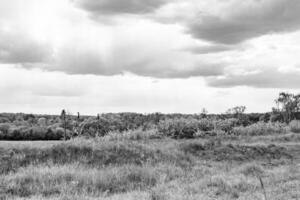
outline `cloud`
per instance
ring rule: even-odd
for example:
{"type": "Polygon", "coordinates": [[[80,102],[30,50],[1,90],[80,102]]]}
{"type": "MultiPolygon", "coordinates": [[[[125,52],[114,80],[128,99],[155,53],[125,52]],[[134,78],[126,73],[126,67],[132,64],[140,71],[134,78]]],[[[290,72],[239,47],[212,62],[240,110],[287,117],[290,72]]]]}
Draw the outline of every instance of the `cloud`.
{"type": "Polygon", "coordinates": [[[44,43],[36,41],[32,38],[24,33],[18,33],[14,32],[6,31],[0,29],[0,63],[36,63],[43,62],[49,59],[52,55],[52,50],[50,46],[44,43]]]}
{"type": "Polygon", "coordinates": [[[143,14],[152,12],[166,3],[166,0],[73,0],[77,6],[78,6],[90,12],[94,15],[108,15],[129,14],[143,14]]]}
{"type": "Polygon", "coordinates": [[[49,71],[57,71],[64,72],[68,74],[81,75],[97,75],[106,76],[121,75],[125,73],[129,73],[145,77],[162,78],[171,78],[169,79],[178,78],[203,77],[215,76],[219,76],[224,74],[225,65],[218,63],[207,63],[203,62],[193,63],[193,66],[189,66],[192,64],[187,64],[187,66],[180,66],[173,63],[168,63],[168,61],[162,60],[158,60],[140,59],[134,62],[125,61],[123,65],[120,63],[116,63],[113,65],[103,61],[100,56],[93,53],[89,54],[74,54],[72,55],[68,54],[62,58],[58,63],[48,64],[23,64],[22,67],[30,69],[40,68],[49,71]]]}
{"type": "Polygon", "coordinates": [[[183,51],[187,51],[192,53],[195,54],[202,54],[219,53],[221,52],[235,50],[235,46],[227,45],[216,45],[212,44],[214,45],[210,45],[198,46],[200,45],[195,46],[195,45],[187,47],[182,49],[183,51]]]}
{"type": "Polygon", "coordinates": [[[58,52],[56,63],[47,67],[51,70],[63,71],[69,74],[85,74],[106,75],[112,75],[116,72],[111,68],[109,69],[107,65],[103,60],[103,55],[97,49],[81,46],[71,45],[63,48],[58,52]]]}
{"type": "Polygon", "coordinates": [[[62,73],[52,72],[43,72],[40,70],[29,70],[18,68],[14,66],[8,66],[11,64],[6,64],[8,65],[1,66],[1,71],[0,88],[1,94],[10,94],[23,96],[31,95],[45,97],[79,97],[85,94],[89,91],[89,88],[83,85],[81,81],[84,81],[77,76],[68,76],[62,73]]]}
{"type": "Polygon", "coordinates": [[[225,66],[220,64],[199,62],[194,64],[194,66],[178,67],[180,66],[172,65],[167,65],[157,66],[157,64],[153,62],[149,62],[147,63],[137,63],[136,65],[132,65],[126,69],[125,70],[125,71],[133,73],[137,75],[158,78],[181,78],[200,77],[219,76],[224,74],[224,70],[225,66]]]}
{"type": "Polygon", "coordinates": [[[300,89],[300,80],[299,78],[300,74],[300,70],[295,69],[287,71],[282,71],[278,69],[269,67],[265,67],[258,71],[240,74],[230,74],[225,76],[219,77],[210,77],[206,79],[209,86],[223,88],[227,88],[239,86],[248,86],[258,88],[289,88],[300,89]]]}
{"type": "Polygon", "coordinates": [[[300,29],[300,1],[294,0],[268,0],[264,1],[252,0],[243,1],[236,0],[232,1],[228,1],[228,5],[226,6],[216,14],[204,13],[201,11],[195,15],[193,20],[189,20],[185,23],[189,32],[193,37],[210,41],[217,43],[228,44],[236,44],[249,39],[272,33],[280,33],[294,31],[300,29]]]}
{"type": "MultiPolygon", "coordinates": [[[[296,0],[267,0],[263,1],[259,0],[246,0],[242,2],[238,0],[230,0],[226,1],[218,0],[213,0],[210,2],[202,2],[194,0],[185,1],[185,2],[173,0],[126,0],[73,0],[77,6],[89,12],[94,17],[99,18],[103,22],[115,19],[112,17],[118,17],[122,18],[124,14],[131,14],[138,15],[139,19],[144,17],[161,23],[174,24],[179,24],[186,28],[186,32],[195,38],[220,44],[237,44],[249,39],[255,38],[264,35],[275,33],[282,33],[295,31],[300,28],[300,2],[296,0]]],[[[224,46],[214,46],[198,49],[199,54],[210,52],[219,52],[228,49],[224,46]]]]}
{"type": "Polygon", "coordinates": [[[144,20],[145,23],[133,24],[129,30],[124,24],[111,27],[110,36],[103,35],[102,30],[95,29],[87,31],[80,32],[80,35],[68,38],[59,48],[55,49],[55,53],[52,60],[46,63],[23,64],[23,68],[38,68],[50,71],[61,71],[70,74],[110,76],[130,73],[146,77],[165,78],[176,78],[203,77],[219,75],[223,75],[224,65],[217,62],[204,59],[199,59],[192,55],[175,49],[179,49],[177,41],[180,37],[184,43],[185,39],[180,32],[178,34],[178,27],[171,25],[164,25],[151,22],[144,20]],[[160,33],[158,38],[156,32],[160,33]]]}

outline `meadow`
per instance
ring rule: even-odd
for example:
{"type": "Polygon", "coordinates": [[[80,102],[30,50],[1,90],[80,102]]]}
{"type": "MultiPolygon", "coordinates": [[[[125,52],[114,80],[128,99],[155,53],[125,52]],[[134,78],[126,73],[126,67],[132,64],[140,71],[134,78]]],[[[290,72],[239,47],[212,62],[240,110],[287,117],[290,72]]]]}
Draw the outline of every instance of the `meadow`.
{"type": "Polygon", "coordinates": [[[281,200],[300,199],[300,125],[298,108],[300,97],[282,93],[277,101],[283,104],[282,109],[274,109],[269,113],[244,113],[246,107],[240,106],[232,108],[225,114],[208,114],[204,111],[199,114],[166,114],[156,113],[148,114],[126,113],[110,113],[93,116],[87,116],[73,115],[62,110],[61,115],[37,115],[20,113],[16,114],[4,113],[0,114],[0,200],[94,200],[98,199],[111,200],[217,200],[231,199],[250,200],[281,200]]]}
{"type": "Polygon", "coordinates": [[[260,199],[265,200],[300,199],[300,136],[297,126],[299,122],[295,121],[289,125],[259,122],[246,126],[233,127],[230,134],[219,130],[209,130],[205,131],[198,129],[192,137],[190,132],[183,129],[178,123],[189,129],[193,126],[191,121],[173,120],[177,128],[180,127],[181,133],[176,133],[174,125],[155,128],[147,130],[138,129],[119,132],[110,132],[102,136],[89,137],[85,135],[75,137],[66,141],[0,141],[0,199],[59,200],[83,200],[103,199],[112,200],[120,199],[137,200],[159,200],[176,199],[180,200],[207,199],[260,199]],[[162,135],[162,130],[167,131],[162,135]],[[183,137],[186,133],[188,137],[183,137]]]}

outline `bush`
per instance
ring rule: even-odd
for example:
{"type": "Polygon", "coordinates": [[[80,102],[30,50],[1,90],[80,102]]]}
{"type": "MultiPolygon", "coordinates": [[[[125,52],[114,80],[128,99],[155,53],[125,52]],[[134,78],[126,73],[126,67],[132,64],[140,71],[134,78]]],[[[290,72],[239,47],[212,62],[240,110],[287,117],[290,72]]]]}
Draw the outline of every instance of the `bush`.
{"type": "Polygon", "coordinates": [[[296,133],[300,133],[300,121],[298,120],[293,120],[289,123],[289,127],[292,132],[296,133]]]}
{"type": "Polygon", "coordinates": [[[108,132],[112,131],[110,125],[109,126],[109,121],[103,118],[98,119],[100,120],[92,119],[88,120],[87,122],[83,122],[81,125],[81,132],[80,134],[82,135],[95,137],[96,136],[103,136],[107,134],[108,132]]]}
{"type": "Polygon", "coordinates": [[[214,129],[214,125],[213,121],[205,118],[206,119],[201,119],[197,122],[198,124],[198,129],[201,131],[210,131],[214,129]]]}
{"type": "Polygon", "coordinates": [[[158,126],[158,130],[161,134],[174,138],[193,138],[195,134],[198,130],[199,124],[197,120],[193,119],[176,118],[174,119],[167,119],[159,122],[158,126]]]}
{"type": "Polygon", "coordinates": [[[2,133],[3,134],[7,134],[10,127],[9,123],[1,123],[0,126],[0,130],[2,133]]]}
{"type": "Polygon", "coordinates": [[[229,118],[231,119],[219,120],[216,122],[216,128],[219,130],[223,131],[227,133],[232,131],[235,126],[237,125],[238,121],[238,119],[233,118],[229,118]]]}
{"type": "MultiPolygon", "coordinates": [[[[32,127],[20,126],[10,126],[6,124],[1,124],[0,127],[0,140],[59,140],[63,138],[64,137],[64,133],[63,129],[59,128],[54,129],[45,127],[36,126],[32,127]]],[[[67,132],[69,136],[71,135],[69,129],[67,132]]]]}

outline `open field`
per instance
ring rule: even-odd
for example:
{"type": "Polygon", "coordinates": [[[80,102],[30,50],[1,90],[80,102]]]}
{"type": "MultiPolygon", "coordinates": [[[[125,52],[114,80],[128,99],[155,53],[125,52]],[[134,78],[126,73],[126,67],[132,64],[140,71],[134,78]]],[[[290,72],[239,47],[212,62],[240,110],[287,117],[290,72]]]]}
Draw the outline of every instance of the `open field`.
{"type": "Polygon", "coordinates": [[[138,139],[126,138],[114,138],[107,140],[100,138],[88,139],[78,138],[68,141],[55,141],[16,142],[0,141],[1,172],[0,179],[0,199],[28,199],[32,200],[61,199],[138,199],[154,200],[177,199],[261,199],[277,200],[282,199],[300,199],[300,153],[299,134],[291,133],[285,133],[275,135],[234,137],[230,138],[212,137],[176,140],[168,138],[153,139],[145,138],[138,139]]]}

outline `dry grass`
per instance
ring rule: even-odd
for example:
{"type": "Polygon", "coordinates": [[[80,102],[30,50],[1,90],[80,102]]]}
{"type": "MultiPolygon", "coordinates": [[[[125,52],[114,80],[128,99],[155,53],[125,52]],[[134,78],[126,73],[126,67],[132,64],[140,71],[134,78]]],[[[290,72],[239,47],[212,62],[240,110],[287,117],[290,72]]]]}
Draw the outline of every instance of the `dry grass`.
{"type": "Polygon", "coordinates": [[[131,130],[120,133],[118,132],[110,132],[106,135],[105,136],[96,138],[96,140],[101,141],[115,141],[134,140],[140,140],[155,139],[162,138],[162,136],[156,129],[152,129],[144,131],[140,129],[135,129],[137,130],[131,130]]]}
{"type": "Polygon", "coordinates": [[[0,148],[1,169],[0,178],[0,199],[57,200],[93,200],[97,199],[112,200],[171,200],[222,199],[238,199],[242,200],[264,199],[264,191],[268,200],[291,199],[300,199],[300,168],[299,157],[300,146],[293,144],[293,149],[289,148],[290,141],[281,142],[281,138],[278,134],[269,136],[258,145],[252,141],[248,145],[247,140],[236,140],[231,144],[229,139],[225,142],[213,141],[214,137],[209,141],[200,139],[186,140],[152,139],[147,132],[144,137],[141,132],[137,132],[118,137],[111,136],[102,140],[96,139],[91,140],[79,139],[54,144],[38,143],[33,142],[33,147],[19,143],[6,143],[5,147],[0,148]],[[264,189],[262,190],[260,179],[264,182],[264,189]],[[273,140],[277,141],[276,145],[271,145],[273,140]]]}

